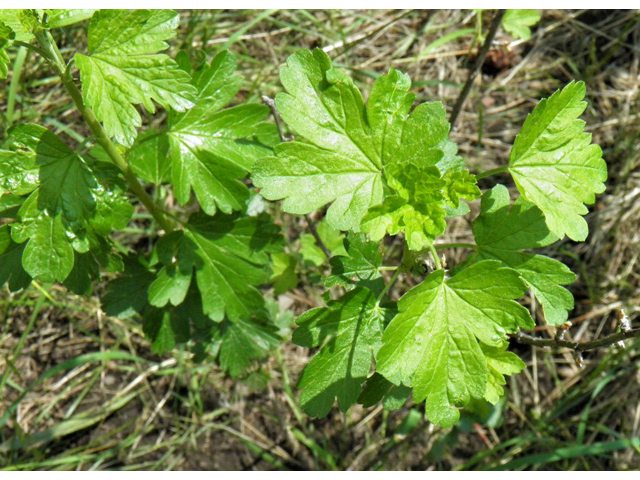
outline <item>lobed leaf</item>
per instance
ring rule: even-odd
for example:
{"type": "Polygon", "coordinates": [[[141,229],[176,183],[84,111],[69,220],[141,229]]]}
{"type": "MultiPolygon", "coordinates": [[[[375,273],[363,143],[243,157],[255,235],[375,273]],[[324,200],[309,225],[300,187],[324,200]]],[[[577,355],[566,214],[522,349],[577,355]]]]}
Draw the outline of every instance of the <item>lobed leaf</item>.
{"type": "Polygon", "coordinates": [[[506,343],[506,334],[515,332],[519,327],[532,328],[534,324],[528,311],[514,300],[525,294],[526,287],[515,271],[501,266],[500,261],[486,260],[465,268],[450,278],[446,278],[444,270],[437,270],[402,297],[399,303],[399,313],[391,322],[384,333],[381,347],[376,356],[377,371],[393,383],[413,386],[413,398],[417,403],[426,399],[426,413],[430,420],[443,426],[452,426],[459,418],[458,406],[464,406],[473,398],[482,398],[486,395],[489,370],[480,344],[502,349],[506,343]]]}
{"type": "Polygon", "coordinates": [[[88,34],[88,55],[75,54],[75,62],[80,71],[84,103],[93,109],[96,116],[104,125],[107,134],[121,144],[127,146],[133,145],[137,133],[136,129],[141,126],[141,118],[134,105],[141,104],[151,113],[155,112],[154,100],[166,108],[183,111],[192,107],[195,88],[191,85],[189,74],[180,69],[176,63],[166,55],[158,53],[168,48],[167,40],[175,35],[179,20],[178,14],[170,10],[99,10],[92,16],[88,34]]]}
{"type": "Polygon", "coordinates": [[[371,369],[373,356],[379,347],[383,328],[389,316],[393,315],[393,310],[380,307],[374,294],[366,288],[356,287],[337,301],[328,300],[327,307],[313,309],[306,312],[296,320],[298,327],[293,334],[293,341],[298,345],[310,348],[323,345],[304,370],[298,383],[298,387],[303,389],[300,398],[300,405],[310,416],[324,417],[330,411],[336,397],[340,409],[344,412],[357,401],[363,385],[371,369]]]}
{"type": "Polygon", "coordinates": [[[565,264],[548,257],[522,251],[550,245],[559,239],[547,227],[543,213],[535,206],[521,197],[511,206],[508,189],[500,184],[483,194],[481,205],[481,212],[474,222],[473,231],[478,251],[473,260],[493,259],[501,261],[504,265],[518,271],[521,277],[530,287],[542,306],[547,323],[551,325],[560,325],[567,321],[569,311],[574,307],[573,297],[569,291],[561,286],[573,283],[576,277],[565,264]]]}
{"type": "Polygon", "coordinates": [[[584,241],[588,234],[588,225],[582,216],[589,211],[585,205],[595,203],[595,194],[604,192],[607,171],[601,148],[591,142],[591,135],[584,132],[585,122],[578,118],[585,110],[587,103],[583,101],[586,91],[584,82],[573,82],[539,103],[528,117],[514,143],[510,156],[509,169],[521,194],[543,211],[549,230],[561,238],[565,235],[576,241],[584,241]]]}

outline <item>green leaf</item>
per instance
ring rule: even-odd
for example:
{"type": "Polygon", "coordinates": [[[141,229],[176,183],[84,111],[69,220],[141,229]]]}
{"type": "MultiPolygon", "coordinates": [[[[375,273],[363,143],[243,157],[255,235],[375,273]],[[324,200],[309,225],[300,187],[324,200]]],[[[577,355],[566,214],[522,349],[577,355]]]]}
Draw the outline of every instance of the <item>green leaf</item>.
{"type": "Polygon", "coordinates": [[[168,48],[167,40],[174,36],[179,23],[179,15],[171,10],[99,10],[92,17],[88,34],[88,55],[75,54],[75,62],[80,71],[85,105],[92,108],[97,118],[103,123],[108,135],[122,145],[131,146],[135,140],[137,128],[141,126],[141,118],[134,105],[141,104],[151,113],[155,113],[154,100],[166,108],[182,111],[192,107],[195,89],[190,83],[190,75],[180,69],[176,63],[166,55],[157,53],[168,48]]]}
{"type": "MultiPolygon", "coordinates": [[[[283,209],[289,213],[305,214],[331,203],[326,215],[329,225],[336,229],[358,231],[365,216],[376,223],[366,225],[376,240],[388,230],[422,232],[418,225],[425,222],[436,224],[431,230],[441,233],[444,228],[444,214],[442,208],[430,210],[415,200],[409,201],[407,191],[415,192],[415,184],[402,185],[404,189],[394,197],[393,210],[385,209],[383,178],[394,175],[388,168],[397,163],[396,176],[409,165],[420,171],[432,167],[437,178],[454,164],[459,165],[456,149],[447,139],[449,128],[442,105],[438,103],[421,104],[409,115],[414,97],[409,91],[411,84],[409,77],[393,69],[376,80],[366,107],[361,95],[349,77],[332,67],[329,57],[320,50],[301,50],[290,57],[281,72],[281,80],[287,92],[278,95],[277,104],[283,118],[296,133],[304,137],[304,141],[287,142],[276,147],[274,156],[258,162],[253,176],[254,184],[262,189],[260,194],[271,200],[285,199],[283,209]]],[[[435,236],[427,226],[427,238],[435,236]]],[[[415,238],[414,245],[423,237],[415,238]]]]}
{"type": "Polygon", "coordinates": [[[362,404],[365,408],[371,407],[382,401],[384,409],[390,411],[399,409],[404,405],[411,393],[411,388],[403,385],[399,386],[395,386],[381,375],[377,372],[368,378],[365,386],[358,398],[358,403],[362,404]]]}
{"type": "Polygon", "coordinates": [[[5,79],[7,78],[9,70],[8,65],[10,61],[10,60],[6,52],[3,48],[0,48],[0,80],[5,79]]]}
{"type": "Polygon", "coordinates": [[[504,29],[516,38],[524,40],[531,38],[531,32],[530,27],[535,26],[540,21],[541,15],[537,10],[529,9],[508,9],[505,14],[502,20],[502,25],[504,29]]]}
{"type": "Polygon", "coordinates": [[[110,281],[107,286],[107,293],[102,299],[102,308],[107,315],[120,318],[128,318],[136,314],[143,315],[150,308],[147,300],[149,287],[156,277],[147,264],[140,257],[132,255],[124,258],[124,271],[122,275],[110,281]]]}
{"type": "Polygon", "coordinates": [[[298,345],[310,348],[323,345],[304,370],[298,383],[298,387],[303,389],[300,399],[301,406],[311,416],[323,417],[330,411],[336,397],[340,409],[344,412],[357,401],[362,386],[370,372],[374,353],[378,350],[383,327],[386,318],[393,315],[393,311],[379,306],[374,294],[366,288],[357,287],[338,300],[328,302],[326,307],[309,310],[297,319],[298,328],[293,332],[293,341],[298,345]]]}
{"type": "Polygon", "coordinates": [[[202,296],[204,313],[218,323],[226,316],[233,322],[254,317],[266,318],[267,314],[262,293],[256,287],[268,282],[270,277],[268,253],[276,253],[282,250],[282,239],[277,228],[266,216],[248,217],[218,215],[211,217],[199,213],[192,215],[184,231],[174,233],[167,240],[166,252],[160,252],[158,256],[164,266],[154,289],[149,289],[150,299],[157,305],[164,305],[169,302],[179,303],[188,287],[186,279],[194,269],[197,285],[202,296]]]}
{"type": "Polygon", "coordinates": [[[220,325],[220,341],[219,360],[221,367],[233,377],[239,377],[253,361],[264,357],[278,345],[279,340],[275,326],[259,319],[240,319],[234,322],[226,321],[220,325]]]}
{"type": "Polygon", "coordinates": [[[279,295],[293,289],[297,286],[299,280],[295,270],[297,265],[295,258],[291,255],[283,253],[275,253],[271,255],[272,263],[273,261],[272,270],[273,272],[270,280],[273,284],[275,295],[279,295]]]}
{"type": "Polygon", "coordinates": [[[171,315],[169,311],[153,309],[146,314],[143,319],[143,329],[147,337],[151,340],[153,353],[158,354],[162,354],[171,351],[176,346],[176,341],[173,329],[171,323],[171,315]]]}
{"type": "Polygon", "coordinates": [[[535,206],[521,197],[511,206],[509,193],[506,187],[498,185],[483,195],[481,206],[481,212],[474,222],[473,231],[478,250],[475,260],[498,259],[506,266],[515,269],[530,287],[542,306],[547,323],[551,325],[561,325],[568,319],[568,312],[575,306],[572,294],[561,286],[573,283],[576,277],[567,266],[556,260],[545,256],[522,252],[526,250],[547,246],[559,240],[547,227],[543,213],[535,206]]]}
{"type": "Polygon", "coordinates": [[[393,383],[413,386],[413,398],[417,403],[426,399],[426,413],[430,420],[443,426],[452,426],[459,418],[458,406],[464,406],[473,398],[483,398],[487,390],[488,368],[486,359],[479,342],[490,347],[504,347],[507,333],[515,333],[519,327],[532,328],[534,324],[528,311],[514,300],[522,296],[527,287],[515,271],[501,266],[499,261],[486,260],[467,267],[450,278],[446,278],[444,270],[437,270],[402,297],[399,303],[399,313],[391,322],[384,333],[381,347],[376,357],[376,370],[393,383]]]}
{"type": "Polygon", "coordinates": [[[503,385],[507,384],[504,375],[510,375],[519,373],[526,367],[525,363],[515,354],[500,348],[496,348],[482,345],[482,350],[485,356],[489,373],[486,392],[484,398],[491,403],[495,405],[504,394],[503,385]]]}
{"type": "Polygon", "coordinates": [[[277,95],[277,106],[284,120],[304,141],[287,142],[275,147],[275,155],[258,162],[253,176],[254,184],[262,189],[260,194],[271,200],[285,199],[283,209],[289,213],[305,214],[331,203],[325,218],[332,227],[340,230],[365,231],[376,241],[386,234],[405,233],[413,250],[432,244],[433,238],[445,231],[445,218],[442,174],[460,163],[454,145],[447,139],[450,126],[446,119],[446,112],[440,103],[421,104],[409,115],[414,97],[409,91],[411,84],[409,77],[393,69],[376,80],[367,105],[349,77],[332,67],[329,57],[320,50],[309,51],[301,50],[290,57],[281,72],[281,80],[287,92],[277,95]],[[409,168],[421,173],[418,179],[404,173],[409,168]],[[416,192],[424,195],[414,198],[416,192]],[[422,203],[426,198],[431,204],[422,203]]]}
{"type": "Polygon", "coordinates": [[[395,235],[404,232],[408,247],[412,250],[419,250],[433,243],[434,239],[443,233],[446,227],[444,197],[441,191],[445,184],[441,179],[439,170],[434,166],[422,168],[410,164],[393,164],[388,167],[390,177],[389,184],[395,189],[398,194],[386,198],[384,204],[371,208],[369,212],[364,218],[362,224],[362,229],[365,233],[369,233],[372,241],[380,241],[386,234],[395,235]]]}
{"type": "Polygon", "coordinates": [[[345,237],[339,230],[332,228],[326,220],[327,219],[322,219],[316,226],[316,228],[318,235],[327,249],[331,252],[332,256],[347,255],[343,245],[343,241],[345,237]]]}
{"type": "Polygon", "coordinates": [[[96,10],[97,9],[51,9],[47,11],[48,15],[47,20],[47,25],[51,28],[56,28],[63,27],[75,24],[91,18],[96,10]]]}
{"type": "Polygon", "coordinates": [[[169,156],[169,145],[168,138],[157,130],[149,129],[144,132],[129,152],[129,164],[136,175],[145,181],[155,185],[159,185],[169,180],[171,175],[171,160],[169,156]]]}
{"type": "Polygon", "coordinates": [[[108,235],[112,229],[121,229],[126,226],[133,210],[124,194],[124,187],[116,174],[108,168],[91,165],[72,151],[56,136],[44,127],[28,124],[14,127],[10,133],[10,151],[0,150],[0,192],[10,191],[15,194],[29,195],[19,209],[16,222],[11,225],[11,236],[16,243],[27,242],[23,255],[22,263],[28,273],[44,282],[64,281],[74,267],[74,252],[85,253],[99,244],[98,237],[108,235]]]}
{"type": "Polygon", "coordinates": [[[25,245],[16,243],[11,239],[9,225],[2,225],[0,228],[0,287],[8,283],[9,291],[14,292],[26,288],[31,284],[31,278],[27,272],[23,268],[21,261],[25,245]]]}
{"type": "Polygon", "coordinates": [[[541,101],[527,118],[520,133],[516,138],[510,157],[509,169],[521,194],[528,200],[538,206],[544,214],[550,230],[561,239],[565,234],[575,241],[584,241],[588,234],[588,225],[582,216],[589,212],[585,204],[594,204],[596,194],[604,191],[607,171],[601,148],[591,142],[591,134],[584,133],[585,122],[577,118],[584,112],[587,104],[582,101],[586,92],[585,84],[572,82],[563,89],[556,92],[550,97],[541,101]]]}
{"type": "Polygon", "coordinates": [[[346,251],[346,256],[335,256],[330,259],[330,264],[332,269],[331,274],[325,278],[324,282],[326,286],[341,285],[347,287],[351,287],[355,285],[359,282],[370,282],[381,277],[379,269],[382,263],[382,256],[379,250],[380,246],[377,242],[370,242],[366,241],[363,235],[351,234],[344,240],[344,248],[346,251]]]}
{"type": "Polygon", "coordinates": [[[172,181],[177,199],[183,204],[188,202],[192,188],[206,214],[212,215],[219,209],[226,214],[243,209],[249,197],[249,190],[240,180],[247,175],[256,159],[271,153],[271,145],[278,142],[278,134],[275,125],[262,123],[270,113],[268,106],[253,104],[247,104],[221,110],[228,103],[234,99],[242,83],[242,78],[234,73],[237,66],[237,60],[231,53],[224,51],[217,54],[210,64],[205,64],[194,73],[193,84],[197,91],[194,108],[173,118],[167,134],[171,148],[172,181]]]}
{"type": "Polygon", "coordinates": [[[318,267],[322,266],[327,261],[327,257],[322,249],[317,245],[315,237],[310,234],[302,234],[300,237],[300,253],[304,261],[318,267]]]}
{"type": "Polygon", "coordinates": [[[21,9],[0,9],[0,21],[7,25],[15,34],[15,40],[30,43],[34,38],[31,27],[33,17],[29,10],[21,9]]]}

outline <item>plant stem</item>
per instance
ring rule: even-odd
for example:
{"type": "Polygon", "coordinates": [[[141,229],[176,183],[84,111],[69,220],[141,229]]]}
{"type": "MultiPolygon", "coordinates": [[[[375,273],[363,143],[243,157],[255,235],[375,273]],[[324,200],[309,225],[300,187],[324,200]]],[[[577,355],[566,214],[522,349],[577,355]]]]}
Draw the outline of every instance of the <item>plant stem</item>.
{"type": "Polygon", "coordinates": [[[502,167],[501,167],[486,171],[476,175],[476,179],[479,180],[486,177],[508,171],[509,166],[504,166],[502,167]]]}
{"type": "Polygon", "coordinates": [[[568,341],[560,339],[549,339],[537,338],[521,332],[520,332],[513,337],[520,343],[540,347],[567,348],[579,352],[587,351],[603,347],[609,346],[630,338],[640,337],[640,328],[636,328],[616,333],[600,339],[589,342],[581,343],[568,341]]]}
{"type": "Polygon", "coordinates": [[[442,250],[452,248],[467,248],[475,250],[477,249],[477,245],[468,243],[445,243],[447,244],[443,244],[433,245],[433,248],[435,248],[435,250],[442,250]]]}
{"type": "Polygon", "coordinates": [[[401,268],[397,268],[390,280],[385,286],[381,293],[378,295],[377,299],[377,303],[379,304],[388,292],[398,278],[400,274],[403,270],[401,268]]]}
{"type": "Polygon", "coordinates": [[[51,34],[47,31],[36,32],[36,37],[46,55],[45,57],[54,67],[67,91],[73,99],[75,105],[91,129],[97,141],[107,153],[112,161],[123,173],[131,191],[136,196],[166,233],[174,231],[176,227],[167,217],[163,209],[154,203],[131,169],[128,163],[116,146],[111,140],[91,109],[84,104],[81,93],[77,87],[51,34]]]}
{"type": "Polygon", "coordinates": [[[435,248],[436,247],[430,245],[429,250],[433,259],[437,270],[441,270],[442,269],[442,265],[435,248]]]}
{"type": "Polygon", "coordinates": [[[506,10],[498,10],[494,18],[489,31],[485,40],[477,55],[476,59],[472,68],[469,72],[467,80],[460,94],[452,111],[450,119],[451,127],[453,128],[462,109],[464,103],[470,91],[477,74],[484,62],[484,60],[491,46],[506,10]]]}

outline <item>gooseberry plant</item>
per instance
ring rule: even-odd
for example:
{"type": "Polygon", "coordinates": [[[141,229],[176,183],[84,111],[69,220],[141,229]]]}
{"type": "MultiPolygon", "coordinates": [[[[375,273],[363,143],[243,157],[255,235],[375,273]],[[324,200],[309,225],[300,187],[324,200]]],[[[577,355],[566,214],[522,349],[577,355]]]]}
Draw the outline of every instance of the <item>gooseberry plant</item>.
{"type": "Polygon", "coordinates": [[[103,270],[114,274],[101,304],[108,315],[139,317],[156,353],[163,353],[185,343],[198,361],[214,361],[236,378],[288,336],[286,324],[267,297],[272,282],[278,294],[297,285],[295,257],[262,199],[281,201],[285,213],[301,215],[327,211],[320,225],[305,237],[303,255],[325,261],[324,250],[332,254],[324,280],[326,304],[298,316],[292,340],[302,347],[319,348],[299,378],[301,407],[312,416],[326,416],[336,401],[343,412],[356,403],[399,408],[411,394],[415,403],[425,402],[428,420],[445,426],[456,423],[460,409],[474,399],[498,402],[506,377],[525,368],[521,358],[508,350],[508,336],[536,326],[530,312],[517,301],[530,291],[542,307],[547,325],[563,326],[574,301],[566,287],[576,276],[560,261],[531,252],[564,238],[585,241],[587,207],[604,188],[607,173],[601,150],[584,131],[585,84],[572,82],[535,106],[515,140],[507,166],[474,176],[449,137],[450,128],[442,102],[428,102],[415,106],[409,77],[393,68],[377,78],[366,101],[351,79],[321,50],[298,50],[279,71],[283,89],[272,106],[297,138],[289,142],[269,118],[272,112],[267,105],[246,103],[229,107],[242,85],[234,57],[226,50],[194,66],[184,51],[172,59],[164,53],[180,22],[177,13],[166,10],[57,11],[1,10],[0,19],[0,74],[8,74],[6,47],[24,46],[38,52],[57,74],[91,133],[88,139],[73,149],[46,127],[30,124],[12,126],[0,155],[0,209],[5,222],[0,228],[0,282],[16,292],[34,281],[63,283],[70,291],[87,295],[103,270]],[[131,220],[135,199],[150,213],[157,228],[151,252],[126,249],[111,232],[125,229],[131,220]],[[480,201],[472,229],[474,244],[443,244],[437,241],[447,229],[447,219],[470,214],[469,201],[480,201]],[[64,57],[54,39],[55,29],[89,19],[87,50],[64,57]],[[501,183],[482,193],[476,180],[508,171],[520,193],[515,202],[501,183]],[[463,263],[448,270],[437,251],[462,247],[471,252],[463,263]],[[143,127],[140,106],[149,114],[164,115],[160,128],[143,127]],[[181,207],[168,210],[154,193],[169,189],[181,207]],[[395,303],[398,279],[420,280],[395,303]],[[327,245],[314,244],[323,235],[327,245]]]}

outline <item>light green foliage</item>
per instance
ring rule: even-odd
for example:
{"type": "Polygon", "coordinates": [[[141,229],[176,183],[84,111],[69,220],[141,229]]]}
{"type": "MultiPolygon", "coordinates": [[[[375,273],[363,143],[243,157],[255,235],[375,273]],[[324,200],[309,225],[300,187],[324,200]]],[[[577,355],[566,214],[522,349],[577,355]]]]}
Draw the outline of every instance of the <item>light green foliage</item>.
{"type": "Polygon", "coordinates": [[[285,199],[283,208],[290,213],[307,213],[331,203],[326,216],[329,225],[337,229],[359,231],[364,218],[362,229],[377,240],[386,233],[395,234],[405,231],[413,250],[430,244],[435,236],[443,233],[445,226],[445,198],[442,191],[446,184],[440,177],[458,161],[447,137],[449,128],[442,105],[437,103],[422,104],[409,116],[415,95],[408,92],[411,82],[407,76],[393,69],[376,81],[366,107],[361,95],[349,77],[333,67],[327,55],[320,50],[309,51],[303,50],[291,56],[281,72],[281,80],[288,93],[278,94],[277,104],[283,118],[290,127],[305,140],[285,143],[276,147],[274,156],[258,162],[252,179],[267,199],[285,199]],[[417,180],[405,172],[409,169],[418,175],[417,180]],[[387,179],[389,189],[384,187],[383,177],[387,179]]]}
{"type": "Polygon", "coordinates": [[[27,242],[23,253],[22,264],[28,273],[44,282],[64,281],[74,268],[75,255],[93,250],[103,251],[106,247],[98,238],[107,235],[114,229],[125,228],[132,213],[132,208],[123,194],[123,188],[111,172],[91,165],[72,151],[56,136],[44,127],[28,124],[18,126],[10,132],[11,151],[0,151],[0,194],[9,191],[19,195],[29,195],[18,211],[18,221],[11,226],[11,235],[14,241],[20,244],[27,242]]]}
{"type": "Polygon", "coordinates": [[[310,234],[302,234],[300,237],[300,254],[305,262],[318,267],[326,263],[327,257],[322,249],[318,246],[314,236],[310,234]]]}
{"type": "Polygon", "coordinates": [[[48,15],[47,20],[47,25],[52,28],[57,28],[72,25],[91,18],[96,10],[94,9],[51,9],[46,11],[48,15]]]}
{"type": "Polygon", "coordinates": [[[235,73],[237,61],[228,51],[218,53],[210,64],[204,64],[193,73],[193,85],[197,92],[195,106],[186,112],[173,117],[167,132],[171,149],[172,172],[171,178],[177,199],[183,204],[189,201],[192,188],[204,212],[212,216],[218,209],[227,214],[242,209],[249,197],[249,190],[240,180],[247,175],[256,159],[271,153],[271,146],[279,140],[275,125],[262,123],[270,113],[268,107],[255,104],[247,104],[225,109],[222,108],[233,100],[240,88],[243,79],[235,73]]]}
{"type": "Polygon", "coordinates": [[[374,353],[378,350],[384,324],[393,311],[379,306],[374,294],[366,288],[357,287],[344,295],[341,299],[328,302],[326,307],[309,310],[297,319],[298,328],[293,332],[293,341],[297,344],[308,348],[324,345],[309,363],[301,375],[298,386],[303,389],[300,398],[300,404],[309,415],[323,417],[330,411],[336,397],[341,410],[345,411],[357,401],[362,386],[370,371],[374,353]]]}
{"type": "Polygon", "coordinates": [[[511,375],[516,374],[523,370],[526,366],[522,360],[517,355],[502,348],[496,348],[485,345],[481,345],[482,351],[485,357],[489,373],[486,391],[484,398],[492,404],[496,404],[500,398],[504,395],[503,385],[507,384],[504,375],[511,375]]]}
{"type": "Polygon", "coordinates": [[[9,58],[7,53],[5,49],[15,37],[15,32],[6,24],[0,20],[0,79],[6,79],[8,74],[8,68],[9,58]]]}
{"type": "Polygon", "coordinates": [[[508,9],[502,20],[502,25],[504,29],[516,38],[524,40],[531,38],[531,31],[530,27],[535,26],[540,21],[541,15],[537,10],[529,9],[508,9]]]}
{"type": "Polygon", "coordinates": [[[498,185],[483,195],[481,206],[481,212],[474,222],[473,231],[478,249],[476,260],[491,259],[500,260],[504,265],[515,269],[528,284],[542,305],[546,320],[551,325],[561,325],[567,320],[568,312],[573,309],[574,303],[572,294],[562,286],[575,282],[575,276],[567,266],[558,261],[545,256],[523,252],[527,250],[547,246],[557,241],[558,237],[551,233],[545,223],[544,215],[537,207],[521,197],[511,206],[508,190],[503,185],[498,185]]]}
{"type": "Polygon", "coordinates": [[[122,145],[131,146],[137,134],[136,129],[141,126],[141,118],[134,105],[141,104],[151,113],[155,112],[154,100],[166,108],[182,111],[192,107],[195,89],[190,83],[189,74],[180,69],[176,63],[166,55],[157,53],[168,48],[166,40],[174,36],[179,22],[179,15],[169,10],[100,10],[93,15],[89,28],[88,39],[88,55],[76,54],[75,61],[81,75],[84,102],[93,109],[96,116],[103,123],[108,135],[122,145]]]}
{"type": "Polygon", "coordinates": [[[299,280],[296,271],[297,262],[294,256],[283,253],[273,253],[271,257],[273,264],[271,268],[273,273],[270,280],[273,284],[274,292],[275,295],[279,295],[296,287],[299,280]]]}
{"type": "Polygon", "coordinates": [[[591,135],[584,132],[585,122],[578,118],[584,111],[587,104],[583,100],[586,90],[583,82],[573,82],[539,103],[527,118],[520,133],[516,138],[510,157],[509,169],[521,194],[541,209],[551,232],[561,238],[565,235],[576,241],[584,241],[588,234],[588,225],[582,216],[589,212],[585,204],[595,203],[595,194],[603,192],[605,188],[604,183],[607,177],[606,163],[602,158],[602,149],[591,142],[591,135]]]}
{"type": "Polygon", "coordinates": [[[399,305],[399,313],[385,330],[381,347],[376,357],[377,371],[396,385],[403,384],[412,386],[414,399],[417,403],[426,399],[426,414],[431,421],[449,427],[460,417],[456,407],[463,406],[473,398],[483,398],[487,390],[488,369],[487,361],[479,343],[496,348],[505,347],[507,333],[515,333],[519,327],[530,328],[534,325],[528,311],[514,300],[521,297],[526,292],[526,286],[515,271],[501,266],[500,262],[487,260],[466,268],[450,278],[446,278],[444,270],[437,270],[401,298],[399,305]]]}
{"type": "Polygon", "coordinates": [[[0,21],[10,28],[15,34],[15,39],[24,42],[29,42],[35,38],[32,32],[35,19],[31,11],[23,9],[0,9],[0,21]]]}

